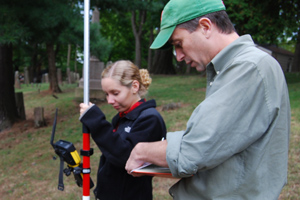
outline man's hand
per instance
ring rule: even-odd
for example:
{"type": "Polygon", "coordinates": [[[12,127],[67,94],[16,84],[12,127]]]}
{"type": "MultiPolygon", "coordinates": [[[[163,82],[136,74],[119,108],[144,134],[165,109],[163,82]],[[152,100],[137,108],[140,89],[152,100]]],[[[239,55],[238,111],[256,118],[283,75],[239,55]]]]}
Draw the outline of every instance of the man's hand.
{"type": "Polygon", "coordinates": [[[139,154],[142,149],[140,150],[139,151],[139,147],[144,144],[141,143],[138,143],[133,149],[131,152],[129,159],[127,161],[125,168],[128,174],[130,174],[134,176],[136,176],[133,172],[133,175],[131,172],[132,170],[137,168],[143,165],[145,162],[139,158],[138,152],[139,154]]]}
{"type": "Polygon", "coordinates": [[[166,155],[167,141],[165,140],[163,141],[154,142],[142,143],[138,143],[133,149],[128,160],[127,161],[125,168],[128,173],[133,175],[136,176],[136,175],[131,173],[132,170],[137,168],[141,166],[146,162],[165,167],[168,167],[168,164],[166,160],[166,155]]]}

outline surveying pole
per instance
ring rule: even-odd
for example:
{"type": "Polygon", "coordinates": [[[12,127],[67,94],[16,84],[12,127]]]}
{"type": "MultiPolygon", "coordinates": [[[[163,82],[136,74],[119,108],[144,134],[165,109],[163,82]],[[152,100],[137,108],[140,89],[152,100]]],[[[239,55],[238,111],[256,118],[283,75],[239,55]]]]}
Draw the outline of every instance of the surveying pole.
{"type": "MultiPolygon", "coordinates": [[[[89,38],[90,34],[89,25],[89,16],[90,4],[90,0],[84,0],[84,91],[83,89],[84,97],[84,103],[89,106],[89,71],[90,51],[90,47],[89,38]]],[[[91,151],[90,146],[90,134],[87,128],[83,124],[82,132],[83,130],[83,147],[81,153],[83,157],[83,167],[82,171],[83,175],[83,195],[82,200],[90,200],[90,155],[91,151]]]]}

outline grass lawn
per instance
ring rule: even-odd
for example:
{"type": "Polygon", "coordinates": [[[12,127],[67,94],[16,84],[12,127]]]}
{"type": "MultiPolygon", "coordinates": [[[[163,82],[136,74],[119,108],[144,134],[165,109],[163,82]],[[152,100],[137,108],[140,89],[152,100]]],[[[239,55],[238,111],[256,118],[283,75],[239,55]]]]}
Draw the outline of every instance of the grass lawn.
{"type": "MultiPolygon", "coordinates": [[[[13,127],[7,130],[0,132],[0,199],[11,200],[19,199],[26,200],[40,199],[49,200],[71,200],[82,199],[82,189],[77,187],[72,176],[68,177],[64,176],[65,190],[62,192],[57,190],[59,166],[59,159],[53,161],[54,152],[50,142],[53,121],[56,107],[58,110],[58,118],[54,142],[60,139],[71,141],[79,152],[82,147],[82,126],[78,119],[79,115],[78,101],[74,100],[76,84],[65,84],[60,86],[64,93],[54,94],[59,98],[55,98],[47,91],[49,84],[43,84],[38,87],[34,85],[22,85],[21,89],[16,90],[16,92],[23,92],[26,115],[26,120],[15,123],[13,127]],[[44,115],[47,126],[39,128],[34,128],[33,115],[34,107],[44,107],[44,115]]],[[[185,129],[186,122],[194,109],[205,97],[206,79],[198,75],[182,76],[167,76],[157,75],[152,77],[153,81],[149,91],[147,99],[156,99],[157,103],[157,108],[162,115],[166,122],[168,131],[173,131],[185,129]],[[180,108],[172,110],[162,110],[164,106],[171,103],[175,103],[180,104],[180,108]]],[[[299,199],[300,193],[300,103],[300,74],[286,74],[289,89],[292,112],[291,135],[289,161],[288,183],[283,189],[280,199],[299,199]]],[[[171,199],[168,193],[168,188],[178,180],[174,179],[159,178],[155,177],[153,181],[155,200],[167,200],[171,199]]],[[[91,166],[92,170],[91,177],[96,183],[96,171],[101,153],[91,139],[91,147],[94,148],[94,154],[91,158],[91,166]]],[[[95,102],[103,111],[109,120],[116,114],[115,110],[104,102],[100,101],[95,102]]]]}

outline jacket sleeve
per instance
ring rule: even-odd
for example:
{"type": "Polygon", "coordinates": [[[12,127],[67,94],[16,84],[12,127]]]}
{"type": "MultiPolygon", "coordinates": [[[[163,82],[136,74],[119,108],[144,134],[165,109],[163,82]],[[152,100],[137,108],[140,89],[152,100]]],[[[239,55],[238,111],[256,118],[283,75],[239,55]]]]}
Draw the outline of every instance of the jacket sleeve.
{"type": "Polygon", "coordinates": [[[80,117],[80,121],[85,125],[88,130],[92,135],[92,136],[100,132],[113,132],[113,127],[111,123],[107,121],[105,116],[101,110],[95,105],[93,105],[80,117]]]}
{"type": "Polygon", "coordinates": [[[106,154],[106,155],[110,161],[119,166],[124,167],[129,157],[132,150],[137,143],[142,142],[151,142],[161,140],[163,136],[167,133],[164,125],[157,115],[149,115],[149,113],[144,115],[142,114],[134,123],[131,130],[123,140],[120,134],[121,131],[122,130],[118,130],[114,136],[114,141],[115,147],[108,145],[108,143],[103,144],[103,148],[104,148],[110,153],[106,154]]]}
{"type": "Polygon", "coordinates": [[[159,115],[148,110],[143,111],[139,117],[132,123],[131,129],[129,133],[124,132],[123,130],[119,129],[114,133],[112,124],[107,121],[103,113],[97,106],[93,106],[81,119],[82,123],[88,127],[91,133],[92,137],[95,142],[107,159],[107,161],[115,165],[123,168],[125,166],[126,162],[130,155],[131,151],[138,142],[148,142],[160,140],[162,136],[166,133],[165,125],[159,115]]]}

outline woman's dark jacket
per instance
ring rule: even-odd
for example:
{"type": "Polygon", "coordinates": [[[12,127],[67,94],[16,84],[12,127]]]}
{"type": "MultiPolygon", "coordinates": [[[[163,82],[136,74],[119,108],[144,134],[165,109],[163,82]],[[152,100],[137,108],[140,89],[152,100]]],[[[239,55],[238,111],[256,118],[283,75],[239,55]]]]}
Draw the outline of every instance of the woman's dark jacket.
{"type": "Polygon", "coordinates": [[[94,192],[99,199],[104,200],[148,200],[152,199],[152,177],[148,176],[136,177],[129,175],[125,169],[125,165],[130,154],[135,145],[140,142],[149,142],[158,141],[166,137],[166,129],[165,124],[159,112],[155,109],[156,105],[155,100],[150,100],[141,104],[122,118],[118,114],[112,119],[112,123],[109,123],[106,119],[104,114],[97,106],[93,106],[81,117],[80,121],[86,126],[95,142],[101,151],[102,153],[100,160],[97,178],[97,186],[94,192]]]}

